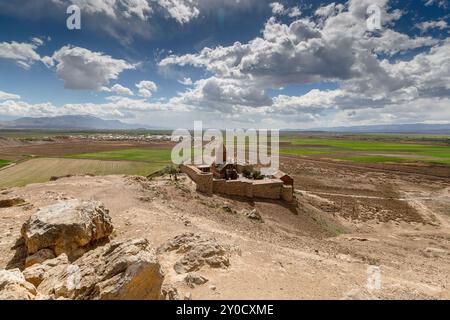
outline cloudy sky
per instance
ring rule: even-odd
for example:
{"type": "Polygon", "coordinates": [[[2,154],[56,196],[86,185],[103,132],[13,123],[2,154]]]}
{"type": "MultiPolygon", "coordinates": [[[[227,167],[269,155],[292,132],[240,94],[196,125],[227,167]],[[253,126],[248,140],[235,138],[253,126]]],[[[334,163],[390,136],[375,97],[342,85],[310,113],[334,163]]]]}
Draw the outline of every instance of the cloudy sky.
{"type": "Polygon", "coordinates": [[[281,0],[277,2],[260,0],[21,0],[18,7],[16,1],[0,0],[0,121],[26,116],[50,116],[70,114],[87,114],[157,127],[190,128],[194,120],[203,120],[206,127],[307,128],[390,123],[450,123],[450,43],[449,36],[450,0],[355,0],[343,1],[281,0]],[[67,9],[73,3],[81,9],[81,30],[69,30],[66,25],[67,9]],[[367,28],[371,18],[366,9],[371,5],[376,5],[381,15],[381,29],[367,28]]]}

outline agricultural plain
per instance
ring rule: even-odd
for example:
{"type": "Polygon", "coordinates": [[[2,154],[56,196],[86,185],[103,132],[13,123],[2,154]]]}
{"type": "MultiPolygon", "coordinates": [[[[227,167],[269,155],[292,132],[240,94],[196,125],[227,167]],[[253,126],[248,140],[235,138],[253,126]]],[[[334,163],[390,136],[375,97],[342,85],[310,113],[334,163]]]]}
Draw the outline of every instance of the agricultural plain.
{"type": "MultiPolygon", "coordinates": [[[[118,174],[133,174],[147,176],[170,164],[171,149],[175,143],[168,141],[142,141],[137,137],[146,136],[155,136],[162,133],[153,131],[119,132],[86,132],[34,131],[0,132],[0,187],[19,186],[37,182],[43,182],[54,176],[83,174],[87,173],[99,175],[118,174]],[[99,136],[124,137],[128,138],[99,140],[99,136]]],[[[281,163],[291,165],[292,160],[305,159],[309,161],[318,161],[376,169],[386,169],[414,173],[422,173],[442,177],[450,177],[450,137],[445,135],[379,135],[363,134],[359,135],[320,133],[283,132],[280,138],[281,163]]]]}
{"type": "MultiPolygon", "coordinates": [[[[167,166],[173,144],[169,141],[138,141],[134,138],[113,141],[68,134],[55,136],[41,133],[37,136],[0,138],[0,157],[7,166],[0,170],[0,199],[24,198],[28,205],[4,209],[0,221],[0,234],[20,234],[20,228],[33,210],[66,197],[101,200],[110,211],[120,239],[139,237],[148,238],[159,247],[162,240],[187,232],[207,233],[223,242],[232,252],[231,268],[219,272],[201,271],[217,289],[213,291],[207,286],[190,287],[179,285],[180,293],[189,292],[197,299],[272,299],[317,299],[445,299],[450,297],[448,276],[450,256],[449,228],[450,224],[450,165],[446,164],[449,147],[447,136],[397,136],[285,133],[281,137],[281,169],[293,177],[295,182],[295,201],[291,204],[278,201],[262,201],[198,193],[188,177],[180,174],[177,181],[168,175],[155,176],[150,180],[128,176],[135,175],[146,176],[167,166]],[[368,266],[379,266],[383,277],[381,290],[372,293],[365,289],[368,266]],[[253,210],[260,214],[261,221],[252,221],[244,214],[253,210]]],[[[15,237],[6,236],[0,240],[0,266],[12,265],[17,255],[15,237]]],[[[177,281],[169,258],[167,280],[177,281]]]]}
{"type": "Polygon", "coordinates": [[[307,156],[318,158],[323,158],[347,161],[358,163],[421,163],[450,165],[450,138],[447,136],[399,136],[353,135],[345,135],[336,137],[322,136],[310,136],[288,135],[281,138],[282,144],[281,152],[286,155],[307,156]]]}
{"type": "Polygon", "coordinates": [[[135,175],[141,175],[145,176],[161,169],[163,166],[159,164],[155,164],[147,162],[129,161],[107,161],[97,160],[75,159],[53,158],[38,158],[19,163],[0,171],[0,188],[19,186],[24,186],[31,183],[36,183],[49,181],[53,177],[60,177],[70,175],[112,175],[116,174],[135,175]]]}

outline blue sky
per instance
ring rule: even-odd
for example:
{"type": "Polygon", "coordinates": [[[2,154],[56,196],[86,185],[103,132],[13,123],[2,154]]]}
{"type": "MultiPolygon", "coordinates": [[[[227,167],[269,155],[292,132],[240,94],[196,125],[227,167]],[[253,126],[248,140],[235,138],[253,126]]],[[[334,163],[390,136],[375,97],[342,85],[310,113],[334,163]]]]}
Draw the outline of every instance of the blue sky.
{"type": "Polygon", "coordinates": [[[202,120],[209,126],[305,128],[357,124],[429,122],[450,122],[449,5],[448,0],[390,1],[386,0],[312,1],[216,0],[44,0],[40,1],[24,0],[21,8],[6,0],[0,1],[0,120],[29,116],[49,116],[65,114],[91,114],[106,118],[157,126],[190,127],[193,120],[202,120]],[[74,3],[81,9],[81,30],[68,30],[66,26],[66,8],[74,3]],[[375,4],[380,11],[381,29],[367,30],[367,7],[375,4]]]}

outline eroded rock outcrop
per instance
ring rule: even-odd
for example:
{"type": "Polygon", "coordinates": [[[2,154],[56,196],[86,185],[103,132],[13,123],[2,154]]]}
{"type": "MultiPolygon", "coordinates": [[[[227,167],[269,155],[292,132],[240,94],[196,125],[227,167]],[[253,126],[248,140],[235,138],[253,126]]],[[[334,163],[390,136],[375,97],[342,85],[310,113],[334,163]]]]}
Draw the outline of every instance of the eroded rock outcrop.
{"type": "Polygon", "coordinates": [[[42,263],[47,260],[54,259],[55,257],[53,250],[49,249],[42,249],[27,257],[25,263],[25,267],[27,268],[35,264],[39,264],[42,263]]]}
{"type": "Polygon", "coordinates": [[[38,287],[43,280],[52,276],[52,274],[57,274],[58,272],[57,268],[62,270],[68,266],[69,262],[68,258],[66,254],[62,254],[56,258],[47,260],[41,263],[37,263],[27,268],[23,271],[23,275],[27,281],[38,287]]]}
{"type": "Polygon", "coordinates": [[[229,255],[225,248],[214,239],[202,235],[191,233],[185,233],[170,240],[160,247],[159,251],[164,252],[175,251],[179,254],[183,254],[182,258],[175,263],[174,270],[179,274],[197,271],[203,266],[207,265],[213,268],[227,268],[230,264],[229,259],[229,255]]]}
{"type": "Polygon", "coordinates": [[[42,249],[49,249],[53,251],[56,256],[66,252],[70,260],[74,260],[83,254],[89,246],[107,238],[113,232],[113,227],[109,214],[109,210],[104,207],[102,203],[95,201],[84,201],[74,200],[61,201],[56,204],[47,207],[41,208],[24,224],[21,231],[23,236],[28,254],[32,255],[42,249]]]}
{"type": "Polygon", "coordinates": [[[201,275],[195,272],[185,275],[187,276],[184,279],[185,283],[192,288],[193,288],[197,285],[202,285],[208,282],[209,280],[201,275]]]}
{"type": "Polygon", "coordinates": [[[30,300],[34,299],[37,293],[35,286],[28,282],[27,282],[25,278],[19,269],[13,269],[11,270],[0,270],[0,300],[30,300]]]}
{"type": "Polygon", "coordinates": [[[0,271],[0,299],[88,299],[119,300],[136,299],[162,299],[162,287],[164,276],[155,252],[146,239],[139,239],[108,243],[109,237],[113,230],[109,212],[100,202],[74,200],[63,200],[56,204],[39,209],[22,227],[21,231],[27,255],[23,273],[18,269],[0,271]]]}
{"type": "MultiPolygon", "coordinates": [[[[37,289],[40,293],[58,298],[81,299],[123,300],[132,299],[142,300],[147,299],[161,299],[161,289],[164,277],[161,268],[154,251],[146,239],[140,239],[111,243],[90,251],[72,263],[61,263],[48,269],[45,266],[41,267],[44,271],[42,279],[37,289]]],[[[35,265],[30,268],[39,269],[40,265],[35,265]]]]}

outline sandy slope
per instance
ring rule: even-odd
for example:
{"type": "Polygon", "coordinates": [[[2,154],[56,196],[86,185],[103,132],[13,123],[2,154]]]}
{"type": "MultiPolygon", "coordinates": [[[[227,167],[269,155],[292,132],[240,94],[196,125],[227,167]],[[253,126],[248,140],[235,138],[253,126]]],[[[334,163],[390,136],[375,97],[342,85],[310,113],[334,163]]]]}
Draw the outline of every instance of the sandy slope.
{"type": "Polygon", "coordinates": [[[174,284],[182,295],[187,292],[192,293],[193,299],[307,299],[384,298],[393,299],[450,298],[450,255],[449,214],[440,208],[449,207],[450,195],[447,189],[441,189],[436,201],[416,200],[411,204],[422,218],[420,222],[396,220],[385,222],[374,220],[359,221],[336,213],[325,212],[323,208],[330,200],[312,194],[298,195],[298,205],[291,206],[276,202],[251,202],[241,199],[231,199],[218,196],[207,197],[196,193],[191,181],[184,176],[177,183],[166,177],[147,182],[140,178],[120,176],[78,177],[66,178],[53,182],[6,190],[0,193],[0,199],[23,197],[30,205],[0,209],[0,266],[9,268],[21,265],[21,246],[15,246],[20,234],[21,226],[36,208],[67,198],[91,199],[100,200],[110,209],[115,229],[114,238],[119,239],[146,237],[157,247],[170,238],[185,232],[203,233],[214,237],[231,252],[231,266],[226,270],[205,268],[199,272],[210,281],[193,289],[183,284],[182,277],[173,272],[174,254],[165,254],[160,257],[166,273],[166,282],[174,284]],[[366,289],[367,269],[371,264],[381,267],[381,290],[370,290],[366,289]],[[264,223],[252,221],[238,211],[256,208],[262,215],[264,223]],[[222,208],[226,205],[239,213],[230,213],[222,208]]]}

